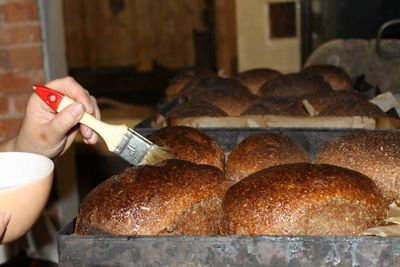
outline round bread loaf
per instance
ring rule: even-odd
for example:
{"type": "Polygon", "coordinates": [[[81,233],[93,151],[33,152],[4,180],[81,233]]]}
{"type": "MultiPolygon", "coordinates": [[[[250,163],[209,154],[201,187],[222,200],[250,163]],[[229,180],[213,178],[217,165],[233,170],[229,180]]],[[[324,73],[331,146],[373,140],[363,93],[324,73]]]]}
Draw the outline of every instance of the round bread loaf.
{"type": "Polygon", "coordinates": [[[148,139],[154,143],[162,147],[166,147],[175,153],[177,159],[185,160],[200,164],[212,165],[222,170],[224,170],[225,155],[222,149],[218,142],[200,131],[194,128],[183,126],[172,126],[170,127],[166,127],[159,130],[148,136],[148,139]]]}
{"type": "Polygon", "coordinates": [[[304,116],[308,115],[303,106],[299,98],[295,97],[265,97],[254,104],[242,113],[242,115],[271,115],[292,116],[304,116]]]}
{"type": "Polygon", "coordinates": [[[237,182],[249,175],[266,168],[277,165],[292,163],[311,162],[310,157],[306,151],[287,137],[283,135],[275,133],[262,133],[249,136],[239,143],[231,152],[228,157],[226,164],[226,176],[232,183],[237,182]]]}
{"type": "Polygon", "coordinates": [[[168,86],[166,90],[166,101],[169,102],[179,95],[183,88],[192,82],[203,79],[212,77],[216,77],[217,75],[216,73],[206,68],[195,67],[191,67],[181,71],[173,77],[170,81],[168,86]]]}
{"type": "Polygon", "coordinates": [[[361,130],[350,134],[343,135],[333,139],[324,146],[317,156],[317,162],[330,164],[344,167],[358,171],[370,177],[377,185],[380,188],[388,202],[396,201],[400,205],[400,132],[392,131],[373,130],[375,131],[361,130]]]}
{"type": "Polygon", "coordinates": [[[220,229],[223,234],[246,235],[358,235],[368,228],[380,225],[386,216],[386,204],[382,194],[373,181],[366,176],[355,171],[335,166],[300,163],[276,166],[263,170],[249,176],[231,187],[225,195],[222,206],[223,210],[223,222],[220,229]]]}
{"type": "Polygon", "coordinates": [[[325,81],[331,86],[332,90],[338,91],[345,90],[352,90],[353,88],[352,82],[351,79],[347,73],[341,68],[336,66],[330,65],[312,65],[314,66],[309,66],[303,69],[302,72],[304,72],[316,74],[322,76],[325,81]]]}
{"type": "Polygon", "coordinates": [[[374,118],[385,117],[390,116],[384,112],[376,105],[372,103],[365,99],[346,98],[342,98],[341,101],[337,100],[330,104],[320,111],[319,115],[324,116],[365,116],[374,118]]]}
{"type": "Polygon", "coordinates": [[[298,97],[310,94],[315,94],[332,91],[328,83],[327,83],[319,76],[314,74],[304,73],[291,73],[293,74],[288,74],[278,77],[269,83],[263,85],[260,89],[260,96],[279,97],[298,97]]]}
{"type": "Polygon", "coordinates": [[[221,205],[223,196],[228,186],[222,171],[212,166],[195,164],[187,161],[175,160],[167,160],[155,166],[145,165],[128,168],[123,173],[110,177],[92,190],[85,198],[80,207],[74,232],[79,235],[100,235],[104,234],[121,235],[210,235],[218,234],[221,216],[221,205]]]}
{"type": "Polygon", "coordinates": [[[204,101],[194,100],[190,100],[192,101],[187,101],[180,103],[167,112],[166,117],[168,125],[175,125],[176,120],[193,117],[220,117],[229,116],[224,111],[210,103],[204,101]]]}
{"type": "Polygon", "coordinates": [[[210,78],[193,83],[186,87],[182,91],[182,97],[188,99],[194,99],[204,101],[212,104],[220,108],[230,116],[239,116],[250,106],[260,99],[249,92],[247,88],[242,85],[235,79],[223,78],[210,78]]]}
{"type": "Polygon", "coordinates": [[[269,82],[282,75],[280,72],[272,69],[266,68],[256,68],[258,69],[253,69],[245,71],[238,73],[235,77],[240,83],[248,88],[250,92],[256,95],[259,95],[259,90],[263,84],[269,83],[269,82]]]}
{"type": "MultiPolygon", "coordinates": [[[[348,109],[349,114],[352,114],[355,112],[350,109],[354,108],[351,106],[357,105],[357,103],[363,103],[368,102],[368,98],[360,92],[356,91],[332,91],[328,92],[323,92],[323,93],[307,95],[302,97],[302,99],[307,99],[310,103],[316,110],[318,113],[323,111],[327,113],[330,112],[331,116],[335,116],[335,109],[333,108],[327,108],[331,106],[333,107],[342,106],[349,106],[348,109]]],[[[338,114],[340,112],[336,112],[338,114]]],[[[347,116],[353,116],[349,115],[347,116]]]]}

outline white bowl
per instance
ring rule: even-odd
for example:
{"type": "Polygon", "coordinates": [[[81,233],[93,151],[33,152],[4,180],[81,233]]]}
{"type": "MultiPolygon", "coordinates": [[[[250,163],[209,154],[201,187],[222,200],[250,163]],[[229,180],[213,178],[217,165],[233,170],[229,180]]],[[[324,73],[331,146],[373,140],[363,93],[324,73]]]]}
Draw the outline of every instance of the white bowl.
{"type": "Polygon", "coordinates": [[[12,152],[0,152],[0,212],[7,212],[11,214],[11,218],[4,235],[0,239],[0,243],[4,244],[15,240],[24,235],[39,217],[47,202],[50,192],[53,179],[54,163],[48,158],[35,153],[12,152]]]}

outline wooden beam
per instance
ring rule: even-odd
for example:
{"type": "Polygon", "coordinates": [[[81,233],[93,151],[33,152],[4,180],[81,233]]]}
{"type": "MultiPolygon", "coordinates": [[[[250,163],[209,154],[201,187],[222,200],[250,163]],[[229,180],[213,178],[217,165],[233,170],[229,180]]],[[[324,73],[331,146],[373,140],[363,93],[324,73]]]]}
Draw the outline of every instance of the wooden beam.
{"type": "Polygon", "coordinates": [[[236,28],[235,5],[235,0],[214,0],[215,8],[215,21],[216,43],[216,50],[217,66],[218,70],[222,71],[224,75],[231,76],[237,72],[237,47],[236,28]]]}

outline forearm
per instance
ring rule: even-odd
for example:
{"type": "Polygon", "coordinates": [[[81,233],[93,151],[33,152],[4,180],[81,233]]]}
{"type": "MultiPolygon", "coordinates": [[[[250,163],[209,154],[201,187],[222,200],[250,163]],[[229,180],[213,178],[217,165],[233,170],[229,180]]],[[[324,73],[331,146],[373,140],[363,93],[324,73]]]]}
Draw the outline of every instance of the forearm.
{"type": "Polygon", "coordinates": [[[2,142],[0,142],[0,152],[11,152],[15,151],[15,140],[17,139],[13,138],[2,142]]]}

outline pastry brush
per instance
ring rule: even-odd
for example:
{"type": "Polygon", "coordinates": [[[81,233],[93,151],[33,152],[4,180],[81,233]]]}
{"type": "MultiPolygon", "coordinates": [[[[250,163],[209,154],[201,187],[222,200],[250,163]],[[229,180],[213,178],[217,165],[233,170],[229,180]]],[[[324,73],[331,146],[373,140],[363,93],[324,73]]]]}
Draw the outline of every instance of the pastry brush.
{"type": "MultiPolygon", "coordinates": [[[[161,161],[175,157],[174,153],[165,148],[158,146],[125,125],[113,125],[105,123],[99,120],[87,113],[85,113],[79,122],[89,127],[98,133],[104,140],[109,150],[113,152],[133,165],[146,164],[153,165],[161,161]]],[[[75,102],[75,101],[59,92],[46,87],[37,85],[33,87],[37,95],[50,107],[55,111],[59,112],[71,104],[75,102]]]]}

